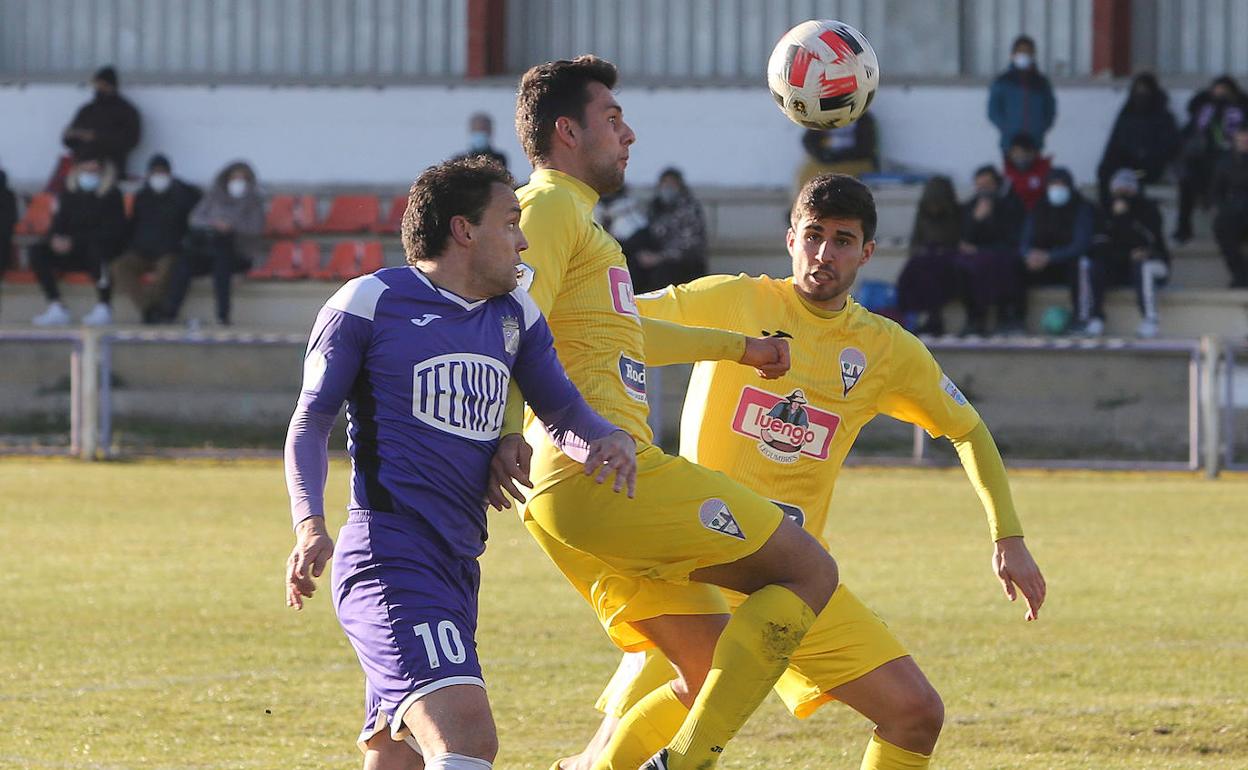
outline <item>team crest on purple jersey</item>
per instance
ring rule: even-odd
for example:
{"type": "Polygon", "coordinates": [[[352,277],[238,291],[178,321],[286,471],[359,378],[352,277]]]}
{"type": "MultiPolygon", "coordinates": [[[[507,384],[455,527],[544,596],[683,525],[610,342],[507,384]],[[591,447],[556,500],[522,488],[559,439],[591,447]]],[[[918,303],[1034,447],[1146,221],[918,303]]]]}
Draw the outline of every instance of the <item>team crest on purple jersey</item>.
{"type": "Polygon", "coordinates": [[[501,320],[501,326],[505,348],[508,354],[514,355],[518,352],[520,337],[520,328],[518,319],[512,316],[504,316],[501,320]]]}

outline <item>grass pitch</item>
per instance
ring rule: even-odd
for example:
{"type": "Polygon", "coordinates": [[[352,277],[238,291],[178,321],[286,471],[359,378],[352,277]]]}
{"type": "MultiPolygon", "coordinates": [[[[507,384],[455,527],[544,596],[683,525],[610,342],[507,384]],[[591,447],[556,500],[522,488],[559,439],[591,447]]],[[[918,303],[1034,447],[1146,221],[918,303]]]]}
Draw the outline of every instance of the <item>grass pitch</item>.
{"type": "MultiPolygon", "coordinates": [[[[846,583],[892,624],[946,699],[947,721],[935,768],[1248,768],[1248,478],[1210,482],[1179,475],[1015,473],[1014,486],[1031,546],[1048,578],[1049,599],[1038,623],[1024,624],[1022,607],[1004,602],[987,566],[990,551],[978,503],[960,471],[846,470],[838,490],[831,537],[846,583]]],[[[0,460],[0,535],[7,570],[0,582],[0,768],[358,768],[353,740],[361,721],[362,676],[322,590],[301,614],[283,607],[282,566],[292,541],[280,468],[276,462],[102,464],[4,458],[0,460]]],[[[480,646],[503,745],[496,768],[544,770],[555,757],[580,747],[598,722],[590,704],[615,666],[616,655],[584,606],[540,554],[511,514],[494,515],[484,570],[480,646]]],[[[803,723],[788,717],[773,696],[732,744],[720,767],[857,768],[870,726],[846,708],[831,704],[803,723]]],[[[344,505],[346,467],[336,463],[331,472],[330,509],[344,505]]]]}

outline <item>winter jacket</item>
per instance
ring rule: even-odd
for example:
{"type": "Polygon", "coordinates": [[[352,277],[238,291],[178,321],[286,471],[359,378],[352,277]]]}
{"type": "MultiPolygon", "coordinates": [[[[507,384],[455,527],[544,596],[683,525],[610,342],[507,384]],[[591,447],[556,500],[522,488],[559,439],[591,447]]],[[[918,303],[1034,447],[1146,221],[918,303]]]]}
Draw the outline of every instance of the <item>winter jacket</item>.
{"type": "Polygon", "coordinates": [[[1152,201],[1138,194],[1127,198],[1128,209],[1121,214],[1113,212],[1112,204],[1108,214],[1103,218],[1104,241],[1111,250],[1117,252],[1126,252],[1138,248],[1149,250],[1151,258],[1159,259],[1169,264],[1170,256],[1162,232],[1162,220],[1159,207],[1152,201]]]}
{"type": "Polygon", "coordinates": [[[819,130],[810,129],[805,132],[802,139],[803,148],[813,160],[826,164],[858,160],[865,160],[877,165],[877,133],[874,119],[869,112],[850,125],[842,128],[819,130]]]}
{"type": "Polygon", "coordinates": [[[12,252],[12,242],[14,230],[17,222],[17,203],[16,196],[7,184],[7,173],[0,169],[0,272],[3,272],[8,265],[12,252]]]}
{"type": "Polygon", "coordinates": [[[1004,175],[1009,181],[1010,189],[1018,198],[1026,211],[1030,212],[1044,195],[1048,176],[1052,166],[1052,158],[1040,156],[1036,158],[1029,168],[1025,169],[1018,168],[1011,163],[1007,157],[1004,163],[1004,175]]]}
{"type": "Polygon", "coordinates": [[[1050,262],[1063,263],[1088,254],[1097,226],[1097,210],[1082,195],[1072,190],[1071,199],[1062,207],[1053,207],[1046,197],[1041,199],[1025,221],[1020,241],[1020,255],[1026,255],[1031,249],[1041,249],[1049,252],[1050,262]]]}
{"type": "Polygon", "coordinates": [[[681,264],[688,267],[691,277],[698,277],[705,274],[706,263],[707,237],[705,222],[701,205],[688,190],[683,190],[672,203],[666,203],[656,196],[649,206],[647,227],[659,254],[667,261],[681,264]]]}
{"type": "Polygon", "coordinates": [[[50,225],[49,235],[68,236],[74,243],[75,250],[82,242],[89,242],[104,246],[108,250],[119,252],[124,244],[127,226],[122,193],[116,188],[116,173],[105,163],[99,185],[95,191],[89,192],[80,189],[76,170],[70,173],[66,181],[66,189],[57,198],[57,210],[50,225]]]}
{"type": "Polygon", "coordinates": [[[1248,212],[1248,154],[1231,152],[1223,156],[1216,165],[1213,181],[1214,200],[1218,203],[1219,207],[1248,212]]]}
{"type": "Polygon", "coordinates": [[[265,221],[265,208],[257,186],[254,182],[249,191],[242,198],[233,198],[228,194],[227,185],[230,175],[241,164],[231,164],[220,172],[209,189],[193,210],[190,217],[191,229],[215,230],[215,222],[222,221],[227,222],[234,237],[234,247],[246,256],[251,256],[263,232],[265,221]]]}
{"type": "Polygon", "coordinates": [[[1237,127],[1248,121],[1248,100],[1237,97],[1225,102],[1216,101],[1208,89],[1195,94],[1188,103],[1188,121],[1183,130],[1183,151],[1186,156],[1207,155],[1230,149],[1231,137],[1237,127]]]}
{"type": "Polygon", "coordinates": [[[111,161],[120,176],[126,176],[128,154],[140,143],[141,123],[138,111],[131,103],[119,94],[97,94],[94,99],[81,107],[75,115],[69,127],[73,129],[88,129],[95,133],[94,141],[84,142],[78,139],[64,139],[65,146],[76,152],[96,153],[111,161]]]}
{"type": "Polygon", "coordinates": [[[992,212],[983,220],[976,220],[974,214],[979,198],[973,197],[962,205],[962,220],[961,239],[977,248],[985,251],[1012,252],[1017,250],[1025,213],[1022,202],[1011,191],[1007,190],[993,198],[992,212]]]}
{"type": "Polygon", "coordinates": [[[1007,150],[1013,138],[1020,133],[1028,134],[1036,141],[1037,147],[1043,148],[1044,136],[1053,125],[1056,115],[1056,103],[1052,87],[1048,78],[1033,68],[1022,70],[1012,65],[994,80],[990,88],[988,106],[988,117],[1000,133],[1000,146],[1003,152],[1007,150]]]}
{"type": "Polygon", "coordinates": [[[1098,167],[1098,177],[1107,178],[1120,169],[1125,168],[1143,172],[1143,181],[1149,183],[1157,181],[1178,150],[1179,132],[1175,118],[1167,106],[1164,94],[1143,104],[1126,104],[1116,119],[1098,167]]]}
{"type": "Polygon", "coordinates": [[[178,252],[189,227],[189,217],[202,196],[200,189],[175,178],[163,193],[157,193],[147,184],[136,194],[130,225],[129,248],[149,256],[156,256],[178,252]]]}

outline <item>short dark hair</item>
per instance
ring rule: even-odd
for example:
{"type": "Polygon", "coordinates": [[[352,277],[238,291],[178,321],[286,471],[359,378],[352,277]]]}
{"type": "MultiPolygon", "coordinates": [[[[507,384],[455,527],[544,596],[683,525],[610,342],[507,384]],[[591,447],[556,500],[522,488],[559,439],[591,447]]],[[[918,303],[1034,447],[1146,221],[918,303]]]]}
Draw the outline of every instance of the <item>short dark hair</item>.
{"type": "Polygon", "coordinates": [[[516,181],[504,167],[487,156],[473,156],[445,161],[429,168],[418,177],[410,188],[407,206],[401,221],[401,239],[408,264],[414,265],[418,261],[438,258],[444,250],[451,231],[451,218],[462,215],[474,224],[479,224],[490,199],[493,185],[497,183],[514,189],[516,181]]]}
{"type": "Polygon", "coordinates": [[[991,175],[997,184],[1001,184],[1003,180],[1001,174],[993,164],[986,164],[976,168],[971,179],[975,179],[982,175],[991,175]]]}
{"type": "Polygon", "coordinates": [[[521,77],[516,110],[516,131],[524,152],[531,162],[546,161],[551,150],[555,121],[560,117],[569,117],[584,125],[585,107],[589,100],[588,85],[596,81],[613,91],[618,78],[617,68],[610,62],[593,55],[583,55],[574,59],[553,61],[532,67],[521,77]]]}
{"type": "Polygon", "coordinates": [[[805,215],[811,219],[821,219],[831,217],[860,220],[865,242],[874,240],[877,224],[877,212],[873,196],[869,188],[853,176],[836,173],[827,173],[814,177],[803,186],[798,194],[791,212],[791,223],[795,228],[801,216],[805,215]]]}
{"type": "Polygon", "coordinates": [[[1019,132],[1012,137],[1009,144],[1010,148],[1016,147],[1027,150],[1038,151],[1038,145],[1034,137],[1025,132],[1019,132]]]}
{"type": "Polygon", "coordinates": [[[1013,41],[1011,45],[1011,52],[1016,51],[1020,46],[1027,45],[1033,52],[1037,50],[1035,41],[1031,36],[1024,34],[1019,34],[1013,41]]]}

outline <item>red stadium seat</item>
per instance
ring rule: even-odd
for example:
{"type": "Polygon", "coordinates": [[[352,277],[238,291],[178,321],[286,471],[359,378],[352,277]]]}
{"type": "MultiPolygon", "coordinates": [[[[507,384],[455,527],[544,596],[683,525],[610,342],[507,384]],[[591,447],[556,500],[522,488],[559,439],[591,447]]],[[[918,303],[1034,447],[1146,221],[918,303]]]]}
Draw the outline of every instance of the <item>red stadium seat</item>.
{"type": "Polygon", "coordinates": [[[55,208],[55,196],[50,193],[36,193],[31,199],[22,218],[16,225],[14,232],[20,235],[45,235],[50,228],[55,208]]]}
{"type": "Polygon", "coordinates": [[[315,231],[325,233],[354,233],[371,231],[377,226],[380,215],[380,206],[377,196],[361,195],[335,196],[325,219],[316,225],[315,231]]]}
{"type": "Polygon", "coordinates": [[[129,218],[133,216],[133,211],[136,194],[132,192],[123,193],[123,204],[126,217],[129,218]]]}
{"type": "Polygon", "coordinates": [[[399,234],[401,227],[402,218],[406,209],[408,198],[406,195],[399,195],[392,198],[389,210],[384,220],[378,222],[374,229],[376,233],[389,234],[399,234]]]}
{"type": "Polygon", "coordinates": [[[276,195],[271,198],[265,226],[266,234],[270,236],[291,236],[308,229],[314,224],[316,217],[316,202],[314,197],[310,195],[295,196],[291,195],[276,195]]]}
{"type": "Polygon", "coordinates": [[[4,273],[0,278],[4,283],[15,284],[32,284],[36,283],[36,277],[32,270],[18,269],[20,270],[10,270],[4,273]]]}
{"type": "Polygon", "coordinates": [[[315,241],[307,240],[296,243],[290,240],[282,240],[272,245],[268,259],[264,264],[252,269],[248,274],[249,278],[261,280],[294,280],[308,277],[319,270],[320,256],[320,246],[315,241]]]}
{"type": "Polygon", "coordinates": [[[313,277],[322,280],[347,280],[377,270],[384,266],[384,253],[380,241],[368,241],[350,240],[337,243],[332,252],[328,263],[323,269],[313,273],[313,277]]]}

